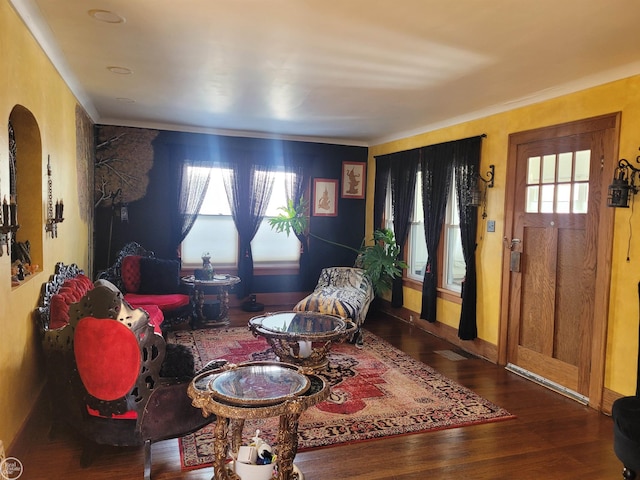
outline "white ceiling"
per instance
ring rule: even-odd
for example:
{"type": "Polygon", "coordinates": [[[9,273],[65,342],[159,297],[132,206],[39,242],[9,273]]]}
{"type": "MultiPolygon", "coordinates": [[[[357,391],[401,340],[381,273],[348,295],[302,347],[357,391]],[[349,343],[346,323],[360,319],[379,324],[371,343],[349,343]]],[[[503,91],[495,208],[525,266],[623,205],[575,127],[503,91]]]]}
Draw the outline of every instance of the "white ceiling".
{"type": "Polygon", "coordinates": [[[289,138],[362,145],[370,145],[441,127],[640,73],[640,0],[143,0],[10,0],[96,123],[186,131],[289,138]],[[113,12],[125,20],[119,24],[100,21],[88,14],[93,9],[113,12]],[[125,67],[131,74],[112,73],[107,67],[125,67]]]}

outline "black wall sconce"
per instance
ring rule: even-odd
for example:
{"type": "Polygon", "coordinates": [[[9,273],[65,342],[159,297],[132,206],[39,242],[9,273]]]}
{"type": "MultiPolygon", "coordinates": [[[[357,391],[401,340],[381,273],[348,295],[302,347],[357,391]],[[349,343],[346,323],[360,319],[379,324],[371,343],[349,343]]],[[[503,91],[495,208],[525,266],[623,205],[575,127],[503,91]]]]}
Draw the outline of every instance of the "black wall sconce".
{"type": "Polygon", "coordinates": [[[482,183],[483,187],[482,189],[476,184],[476,188],[470,189],[467,205],[475,207],[483,206],[483,212],[482,217],[487,218],[486,207],[486,196],[488,188],[494,188],[495,165],[491,164],[486,174],[488,178],[484,178],[481,174],[478,174],[478,178],[482,183]]]}
{"type": "MultiPolygon", "coordinates": [[[[637,194],[640,190],[640,185],[637,184],[639,168],[634,166],[624,158],[618,161],[618,166],[615,171],[612,184],[608,187],[607,206],[617,208],[628,208],[630,203],[631,195],[637,194]]],[[[640,163],[640,155],[636,159],[636,163],[640,163]]]]}
{"type": "Polygon", "coordinates": [[[52,188],[52,175],[50,163],[50,156],[48,156],[47,170],[48,182],[47,216],[45,227],[45,231],[53,238],[57,238],[57,224],[63,222],[63,213],[64,205],[62,200],[57,200],[54,207],[53,201],[52,188]]]}

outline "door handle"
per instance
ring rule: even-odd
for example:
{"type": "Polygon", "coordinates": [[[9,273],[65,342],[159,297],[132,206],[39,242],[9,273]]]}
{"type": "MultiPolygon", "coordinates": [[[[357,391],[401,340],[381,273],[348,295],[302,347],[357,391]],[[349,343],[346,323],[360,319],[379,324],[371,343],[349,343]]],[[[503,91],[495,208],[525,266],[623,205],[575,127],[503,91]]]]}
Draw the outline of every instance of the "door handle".
{"type": "Polygon", "coordinates": [[[515,246],[521,243],[521,240],[517,238],[514,238],[510,240],[508,240],[506,236],[503,239],[504,244],[509,250],[513,250],[515,246]]]}

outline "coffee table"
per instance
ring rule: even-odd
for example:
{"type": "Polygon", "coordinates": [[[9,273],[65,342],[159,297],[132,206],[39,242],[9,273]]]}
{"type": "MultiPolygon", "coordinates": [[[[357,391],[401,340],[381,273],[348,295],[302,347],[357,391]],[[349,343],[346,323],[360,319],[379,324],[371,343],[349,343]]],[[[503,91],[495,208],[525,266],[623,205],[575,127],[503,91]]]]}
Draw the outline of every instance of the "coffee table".
{"type": "Polygon", "coordinates": [[[327,355],[333,343],[344,341],[357,330],[357,325],[350,320],[334,315],[305,311],[296,312],[292,311],[281,311],[254,317],[249,320],[249,329],[257,336],[263,336],[273,349],[280,361],[316,370],[325,368],[328,362],[327,355]]]}
{"type": "Polygon", "coordinates": [[[233,464],[227,464],[227,455],[229,451],[229,429],[231,434],[231,456],[236,459],[242,440],[242,432],[245,420],[279,416],[279,427],[274,448],[277,458],[277,473],[273,478],[277,480],[304,480],[303,474],[292,464],[297,451],[297,438],[298,419],[304,410],[326,399],[329,394],[329,384],[321,376],[306,372],[293,365],[276,362],[248,362],[237,365],[226,364],[219,369],[205,372],[196,376],[188,387],[188,394],[194,406],[201,409],[205,418],[212,414],[217,416],[214,433],[214,480],[236,480],[240,477],[233,471],[233,464]]]}

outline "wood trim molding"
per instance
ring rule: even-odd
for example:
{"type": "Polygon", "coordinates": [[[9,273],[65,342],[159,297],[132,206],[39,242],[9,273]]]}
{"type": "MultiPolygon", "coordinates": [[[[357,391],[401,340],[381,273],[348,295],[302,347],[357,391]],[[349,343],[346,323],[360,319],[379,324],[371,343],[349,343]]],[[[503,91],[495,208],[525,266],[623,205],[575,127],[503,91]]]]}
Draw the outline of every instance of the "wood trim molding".
{"type": "Polygon", "coordinates": [[[452,344],[469,353],[482,358],[492,363],[497,363],[498,353],[497,346],[478,338],[471,340],[461,340],[458,336],[458,331],[454,328],[436,321],[432,323],[420,318],[419,312],[415,312],[404,307],[397,308],[391,306],[391,302],[379,298],[374,301],[373,307],[382,312],[416,326],[423,330],[447,341],[452,344]]]}

